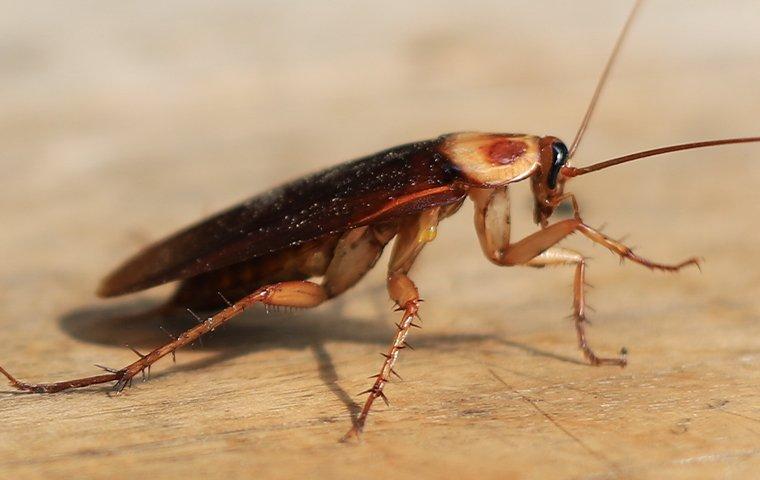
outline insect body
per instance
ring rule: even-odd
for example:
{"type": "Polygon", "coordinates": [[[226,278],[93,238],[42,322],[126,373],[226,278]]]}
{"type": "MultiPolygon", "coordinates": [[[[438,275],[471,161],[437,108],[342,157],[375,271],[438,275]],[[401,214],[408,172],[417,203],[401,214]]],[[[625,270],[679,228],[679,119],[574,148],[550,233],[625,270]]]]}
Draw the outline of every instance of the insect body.
{"type": "Polygon", "coordinates": [[[222,310],[122,369],[68,381],[38,384],[22,382],[0,369],[16,388],[29,392],[47,393],[115,381],[117,391],[161,358],[193,342],[255,304],[305,308],[317,306],[351,288],[375,265],[386,246],[395,238],[387,275],[387,290],[402,316],[378,373],[368,391],[369,396],[349,435],[361,433],[373,402],[379,397],[387,402],[385,388],[412,327],[417,326],[420,293],[408,273],[422,249],[435,238],[439,222],[456,212],[468,197],[475,205],[475,228],[484,254],[495,265],[540,267],[563,264],[574,268],[574,320],[579,346],[590,365],[626,365],[625,349],[616,357],[600,357],[590,348],[585,334],[586,312],[584,289],[587,262],[582,254],[557,245],[570,234],[579,233],[626,259],[652,269],[673,271],[698,263],[694,257],[673,265],[652,262],[634,254],[631,249],[584,223],[573,194],[565,192],[565,184],[570,178],[629,161],[673,151],[709,146],[760,141],[760,137],[728,139],[671,146],[632,154],[583,168],[568,165],[579,144],[619,46],[629,26],[632,13],[616,45],[576,137],[569,148],[557,137],[516,134],[463,132],[400,146],[291,182],[182,231],[138,253],[105,279],[97,293],[107,297],[138,291],[175,280],[181,283],[168,306],[222,310]],[[510,184],[529,179],[534,199],[534,219],[540,230],[516,242],[510,237],[510,184]],[[566,200],[573,206],[574,218],[551,222],[554,209],[566,200]]]}

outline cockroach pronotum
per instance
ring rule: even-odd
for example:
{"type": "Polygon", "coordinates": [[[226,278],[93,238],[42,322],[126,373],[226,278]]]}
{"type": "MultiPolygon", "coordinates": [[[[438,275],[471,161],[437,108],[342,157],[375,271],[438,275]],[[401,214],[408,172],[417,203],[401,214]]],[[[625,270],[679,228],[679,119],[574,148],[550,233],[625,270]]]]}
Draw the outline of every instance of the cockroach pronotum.
{"type": "Polygon", "coordinates": [[[387,244],[395,238],[387,276],[387,290],[403,316],[372,386],[363,393],[370,395],[345,438],[360,436],[373,403],[378,397],[387,402],[385,389],[411,328],[417,326],[420,295],[408,273],[424,246],[435,238],[439,222],[457,212],[468,197],[475,203],[475,226],[483,252],[490,261],[501,266],[524,265],[534,267],[565,265],[574,267],[574,323],[579,347],[590,365],[626,366],[626,349],[616,358],[599,357],[587,343],[584,289],[587,260],[582,254],[556,245],[576,231],[620,256],[653,270],[677,271],[689,265],[700,266],[695,257],[676,264],[655,263],[637,255],[628,247],[584,223],[574,196],[564,190],[568,179],[627,162],[676,151],[738,143],[760,142],[760,137],[735,138],[688,143],[642,151],[581,168],[570,165],[585,132],[610,71],[641,1],[635,4],[613,48],[570,148],[557,137],[520,134],[463,132],[399,146],[290,182],[183,230],[140,251],[104,279],[98,291],[99,296],[113,297],[180,280],[180,285],[166,306],[218,312],[126,367],[90,377],[52,383],[25,383],[0,369],[16,389],[36,393],[50,393],[115,381],[114,391],[119,392],[135,377],[161,358],[199,339],[255,304],[273,306],[311,308],[341,294],[357,283],[376,263],[387,244]],[[529,179],[534,201],[534,221],[541,229],[516,242],[511,242],[509,185],[529,179]],[[550,222],[554,210],[566,201],[572,208],[573,218],[550,222]]]}

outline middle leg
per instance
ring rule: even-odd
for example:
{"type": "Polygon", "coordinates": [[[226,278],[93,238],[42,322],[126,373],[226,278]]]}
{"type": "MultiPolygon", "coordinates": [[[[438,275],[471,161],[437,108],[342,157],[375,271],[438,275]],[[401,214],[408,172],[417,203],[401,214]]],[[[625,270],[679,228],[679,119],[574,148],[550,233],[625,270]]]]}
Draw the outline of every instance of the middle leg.
{"type": "Polygon", "coordinates": [[[402,320],[396,324],[397,329],[387,353],[383,353],[384,360],[378,373],[371,378],[375,379],[373,385],[361,394],[369,395],[354,425],[343,438],[344,442],[352,436],[357,437],[361,434],[374,401],[379,398],[389,405],[384,389],[392,374],[399,376],[394,369],[401,350],[407,348],[406,339],[412,327],[420,327],[414,320],[419,320],[418,312],[420,299],[417,287],[407,275],[418,255],[426,244],[434,239],[441,212],[441,208],[434,208],[424,212],[401,223],[391,258],[387,282],[387,286],[390,297],[397,305],[397,311],[403,312],[402,320]]]}

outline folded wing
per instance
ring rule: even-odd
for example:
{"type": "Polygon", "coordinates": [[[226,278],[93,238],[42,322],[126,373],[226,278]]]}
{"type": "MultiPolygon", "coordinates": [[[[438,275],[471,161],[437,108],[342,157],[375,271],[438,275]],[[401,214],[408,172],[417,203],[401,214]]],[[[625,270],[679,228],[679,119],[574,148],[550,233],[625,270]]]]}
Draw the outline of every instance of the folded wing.
{"type": "Polygon", "coordinates": [[[371,223],[384,221],[431,206],[454,203],[465,195],[458,183],[459,175],[439,150],[441,139],[434,139],[400,146],[302,178],[255,197],[149,246],[127,261],[104,279],[98,291],[99,296],[109,297],[141,290],[176,280],[184,279],[304,243],[326,235],[333,234],[371,223]]]}

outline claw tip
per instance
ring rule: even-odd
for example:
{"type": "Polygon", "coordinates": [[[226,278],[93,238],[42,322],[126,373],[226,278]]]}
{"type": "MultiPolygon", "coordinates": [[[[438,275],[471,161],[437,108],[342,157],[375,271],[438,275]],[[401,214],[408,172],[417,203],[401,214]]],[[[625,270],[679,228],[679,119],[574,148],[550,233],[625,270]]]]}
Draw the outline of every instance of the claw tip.
{"type": "Polygon", "coordinates": [[[358,442],[362,442],[361,435],[361,428],[354,426],[340,439],[340,443],[347,443],[351,441],[352,437],[358,442]]]}

